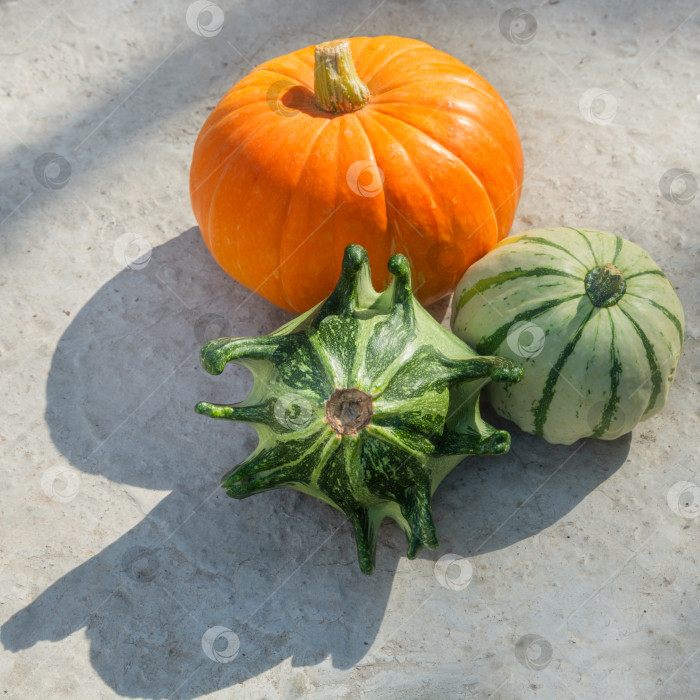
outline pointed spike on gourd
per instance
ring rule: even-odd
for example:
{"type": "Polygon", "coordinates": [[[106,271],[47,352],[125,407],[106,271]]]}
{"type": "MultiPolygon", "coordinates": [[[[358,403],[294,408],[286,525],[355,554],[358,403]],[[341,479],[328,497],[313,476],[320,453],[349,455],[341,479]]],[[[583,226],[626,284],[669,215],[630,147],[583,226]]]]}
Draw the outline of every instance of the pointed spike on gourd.
{"type": "Polygon", "coordinates": [[[255,451],[247,458],[227,473],[221,480],[221,484],[226,490],[229,496],[240,499],[260,492],[283,487],[294,487],[295,484],[306,483],[306,476],[300,473],[298,462],[290,461],[284,457],[285,450],[283,446],[272,447],[259,444],[255,451]]]}
{"type": "Polygon", "coordinates": [[[256,474],[268,471],[273,468],[263,451],[257,450],[221,478],[221,484],[224,488],[239,487],[240,485],[249,483],[256,474]]]}
{"type": "Polygon", "coordinates": [[[225,419],[246,422],[261,422],[265,419],[265,415],[260,412],[265,410],[260,406],[255,405],[245,406],[237,405],[215,404],[203,401],[199,401],[196,405],[194,409],[196,413],[218,419],[225,419]]]}
{"type": "Polygon", "coordinates": [[[510,434],[506,431],[500,430],[493,430],[483,438],[476,433],[464,434],[452,432],[446,432],[436,446],[436,454],[451,455],[461,454],[466,455],[472,454],[477,455],[503,454],[509,451],[511,440],[510,434]]]}
{"type": "Polygon", "coordinates": [[[410,526],[410,532],[406,533],[408,541],[407,555],[409,559],[414,559],[420,550],[424,547],[435,549],[439,546],[435,526],[433,521],[429,489],[421,489],[415,488],[407,492],[400,506],[402,514],[410,526]]]}
{"type": "Polygon", "coordinates": [[[358,305],[359,289],[365,270],[369,279],[369,260],[367,252],[363,247],[357,244],[350,244],[345,248],[340,277],[336,287],[324,303],[313,324],[318,325],[323,318],[332,315],[351,315],[358,305]]]}
{"type": "Polygon", "coordinates": [[[426,547],[431,549],[435,549],[439,547],[435,531],[429,534],[432,535],[426,540],[422,532],[420,536],[415,534],[410,538],[408,539],[407,558],[411,560],[415,559],[422,549],[426,547]]]}
{"type": "Polygon", "coordinates": [[[231,361],[250,359],[270,359],[280,343],[279,338],[269,337],[252,338],[248,337],[234,338],[224,337],[207,342],[200,351],[200,362],[203,368],[211,374],[217,375],[222,373],[227,363],[231,361]]]}
{"type": "Polygon", "coordinates": [[[415,311],[413,301],[413,294],[411,284],[411,274],[410,265],[406,257],[401,254],[393,254],[389,260],[388,265],[388,270],[394,277],[391,288],[393,308],[392,313],[402,315],[404,321],[408,328],[412,329],[415,325],[415,311]]]}
{"type": "Polygon", "coordinates": [[[452,361],[445,360],[445,365],[448,362],[454,362],[454,376],[455,380],[460,381],[475,379],[489,378],[493,376],[494,369],[494,365],[490,358],[477,357],[471,359],[452,361]]]}
{"type": "Polygon", "coordinates": [[[372,516],[367,508],[362,509],[349,515],[348,517],[353,527],[357,546],[358,562],[362,573],[367,574],[372,574],[375,566],[377,535],[377,525],[372,516]]]}
{"type": "Polygon", "coordinates": [[[242,481],[225,487],[226,495],[232,498],[241,499],[260,493],[273,487],[265,488],[259,488],[256,484],[258,482],[248,481],[242,481]]]}
{"type": "Polygon", "coordinates": [[[254,479],[250,476],[241,475],[241,469],[237,469],[232,473],[228,473],[221,481],[221,486],[225,488],[229,496],[238,498],[242,498],[255,492],[254,483],[254,479]]]}
{"type": "Polygon", "coordinates": [[[369,262],[367,252],[363,247],[358,244],[350,244],[345,249],[342,264],[343,273],[347,272],[356,274],[359,271],[363,264],[369,262]]]}
{"type": "Polygon", "coordinates": [[[256,458],[242,463],[243,469],[238,468],[222,479],[222,485],[226,490],[228,496],[239,499],[245,498],[251,495],[277,488],[290,485],[292,481],[288,472],[283,468],[275,469],[265,468],[256,458]]]}
{"type": "Polygon", "coordinates": [[[434,359],[448,372],[444,384],[458,383],[464,381],[490,378],[499,381],[516,382],[522,377],[522,368],[516,364],[499,357],[476,357],[460,360],[455,360],[440,356],[434,359]]]}
{"type": "Polygon", "coordinates": [[[505,358],[499,357],[493,357],[493,368],[490,376],[493,381],[512,383],[519,382],[523,377],[523,367],[520,365],[505,358]]]}
{"type": "Polygon", "coordinates": [[[488,437],[480,443],[481,454],[493,454],[491,455],[502,454],[508,452],[511,442],[511,435],[506,431],[500,430],[496,430],[488,437]]]}
{"type": "Polygon", "coordinates": [[[507,359],[493,356],[485,356],[483,357],[476,357],[464,360],[452,360],[444,357],[440,360],[442,365],[450,370],[452,374],[450,381],[457,382],[478,379],[489,378],[494,381],[513,383],[520,381],[523,375],[523,370],[521,366],[507,359]]]}
{"type": "Polygon", "coordinates": [[[410,265],[406,257],[401,254],[393,254],[389,260],[388,265],[388,270],[394,277],[394,283],[393,291],[394,299],[394,304],[403,304],[412,301],[411,274],[410,265]]]}

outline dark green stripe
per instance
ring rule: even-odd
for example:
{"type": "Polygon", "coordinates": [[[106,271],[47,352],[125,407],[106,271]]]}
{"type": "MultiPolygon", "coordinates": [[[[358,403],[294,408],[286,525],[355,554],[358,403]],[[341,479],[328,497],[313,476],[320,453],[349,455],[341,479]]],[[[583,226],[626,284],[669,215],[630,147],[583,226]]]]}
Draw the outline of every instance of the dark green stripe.
{"type": "Polygon", "coordinates": [[[499,286],[509,281],[525,277],[561,276],[582,281],[582,278],[564,271],[551,268],[535,268],[528,270],[523,270],[520,268],[515,268],[517,269],[505,271],[493,277],[482,279],[469,289],[463,292],[457,305],[457,312],[463,308],[473,297],[484,292],[488,289],[499,286]]]}
{"type": "Polygon", "coordinates": [[[547,378],[541,398],[532,409],[535,420],[535,434],[539,436],[543,436],[543,430],[549,408],[554,396],[554,390],[561,371],[568,358],[573,352],[577,343],[580,338],[587,323],[596,309],[593,307],[580,325],[575,334],[562,351],[547,378]]]}
{"type": "Polygon", "coordinates": [[[580,293],[563,298],[549,301],[535,309],[533,309],[519,313],[511,320],[499,328],[490,336],[481,340],[477,347],[477,352],[482,355],[494,355],[499,347],[506,339],[509,331],[513,324],[522,321],[528,321],[565,302],[580,298],[580,293]]]}
{"type": "Polygon", "coordinates": [[[597,267],[599,264],[597,258],[590,241],[588,237],[579,230],[572,227],[565,227],[574,231],[580,235],[584,240],[588,246],[591,253],[594,261],[597,267]]]}
{"type": "Polygon", "coordinates": [[[647,413],[653,408],[655,404],[661,389],[661,374],[652,344],[638,323],[620,306],[620,311],[625,315],[633,326],[639,337],[644,347],[651,374],[652,390],[648,405],[643,415],[647,413]]]}
{"type": "Polygon", "coordinates": [[[624,242],[622,238],[618,236],[616,236],[616,245],[614,255],[612,261],[613,265],[614,264],[619,254],[620,253],[624,242]]]}
{"type": "Polygon", "coordinates": [[[615,345],[615,327],[609,309],[607,309],[608,317],[610,323],[611,333],[610,356],[611,367],[610,371],[611,389],[610,397],[603,410],[599,423],[594,430],[591,437],[598,438],[608,430],[620,399],[618,392],[622,367],[615,345]]]}
{"type": "Polygon", "coordinates": [[[683,343],[684,337],[683,328],[678,318],[665,307],[659,304],[653,300],[639,295],[627,292],[627,295],[640,299],[658,309],[673,323],[678,333],[681,344],[683,343]]]}
{"type": "Polygon", "coordinates": [[[626,281],[630,281],[629,280],[639,276],[646,275],[650,274],[659,276],[667,279],[664,273],[660,270],[649,270],[635,273],[626,277],[626,281]]]}
{"type": "Polygon", "coordinates": [[[523,236],[519,239],[519,242],[531,242],[553,247],[565,253],[578,263],[587,268],[587,266],[569,251],[564,247],[545,238],[533,236],[523,236]]]}

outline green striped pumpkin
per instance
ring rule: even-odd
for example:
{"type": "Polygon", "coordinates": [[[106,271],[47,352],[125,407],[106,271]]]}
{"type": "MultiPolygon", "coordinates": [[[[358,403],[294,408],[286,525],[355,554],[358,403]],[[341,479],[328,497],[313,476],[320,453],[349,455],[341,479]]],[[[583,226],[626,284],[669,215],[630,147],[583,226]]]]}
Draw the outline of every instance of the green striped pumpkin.
{"type": "Polygon", "coordinates": [[[455,291],[451,324],[454,332],[483,355],[497,354],[523,363],[524,379],[515,386],[490,385],[485,392],[496,411],[526,431],[541,436],[552,443],[570,444],[583,437],[614,439],[632,430],[637,423],[658,413],[665,405],[683,343],[684,316],[681,303],[665,275],[642,248],[616,235],[595,230],[567,228],[535,229],[507,239],[468,269],[455,291]]]}
{"type": "Polygon", "coordinates": [[[517,382],[523,374],[520,365],[497,357],[481,357],[435,321],[412,296],[409,264],[402,255],[395,255],[388,261],[393,283],[379,295],[372,286],[367,252],[357,244],[346,248],[339,284],[328,299],[269,335],[259,338],[221,338],[207,343],[201,350],[201,365],[212,374],[220,374],[230,360],[248,367],[254,375],[254,386],[247,400],[235,405],[197,404],[195,411],[210,417],[251,422],[259,435],[259,444],[254,453],[225,476],[222,483],[231,497],[241,498],[273,488],[290,487],[316,497],[346,513],[354,531],[361,571],[371,573],[374,567],[377,530],[384,517],[396,519],[408,538],[408,556],[413,559],[422,547],[438,547],[431,511],[431,496],[443,478],[468,454],[501,454],[509,448],[510,434],[496,430],[479,418],[478,392],[488,381],[517,382]]]}

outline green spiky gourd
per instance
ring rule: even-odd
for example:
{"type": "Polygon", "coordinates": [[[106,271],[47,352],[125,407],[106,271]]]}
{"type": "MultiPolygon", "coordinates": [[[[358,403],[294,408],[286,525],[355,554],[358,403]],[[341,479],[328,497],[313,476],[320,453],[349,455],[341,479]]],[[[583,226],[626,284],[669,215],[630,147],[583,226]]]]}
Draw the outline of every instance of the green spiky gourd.
{"type": "Polygon", "coordinates": [[[408,556],[413,559],[423,546],[435,548],[438,544],[429,501],[438,484],[468,454],[499,454],[508,451],[511,436],[486,424],[479,415],[479,389],[489,381],[518,382],[523,370],[511,361],[496,357],[481,357],[435,321],[412,296],[409,263],[403,255],[394,255],[387,266],[394,278],[386,291],[377,294],[372,285],[367,253],[361,246],[346,247],[339,284],[326,300],[269,335],[258,338],[219,338],[202,347],[201,364],[211,374],[220,374],[229,360],[245,366],[254,374],[254,387],[246,400],[233,406],[199,402],[195,409],[199,414],[252,423],[260,439],[255,452],[222,479],[229,496],[241,498],[273,488],[290,487],[314,496],[344,512],[354,528],[360,567],[365,574],[373,572],[378,525],[387,516],[397,521],[408,537],[408,556]]]}

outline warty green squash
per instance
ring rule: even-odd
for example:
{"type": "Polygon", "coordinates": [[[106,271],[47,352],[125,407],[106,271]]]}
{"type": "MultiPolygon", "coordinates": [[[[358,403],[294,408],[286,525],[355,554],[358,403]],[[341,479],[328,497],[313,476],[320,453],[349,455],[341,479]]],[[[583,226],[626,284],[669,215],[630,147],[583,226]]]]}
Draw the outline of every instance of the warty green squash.
{"type": "Polygon", "coordinates": [[[248,367],[254,375],[254,386],[248,398],[234,406],[199,402],[194,410],[209,417],[250,422],[259,434],[259,445],[252,455],[222,478],[228,495],[240,498],[278,487],[289,487],[314,496],[344,512],[354,528],[360,569],[370,574],[374,567],[378,526],[385,517],[396,519],[408,538],[408,557],[413,559],[422,547],[438,547],[430,499],[441,480],[467,455],[501,454],[509,450],[510,434],[487,425],[480,417],[478,403],[479,389],[489,381],[518,382],[523,372],[517,363],[497,357],[481,357],[432,318],[412,296],[409,262],[401,254],[390,257],[388,268],[394,279],[381,294],[373,289],[366,250],[356,244],[346,247],[339,284],[326,300],[269,335],[258,338],[221,338],[208,342],[201,350],[201,364],[211,374],[220,374],[231,360],[248,367]]]}

